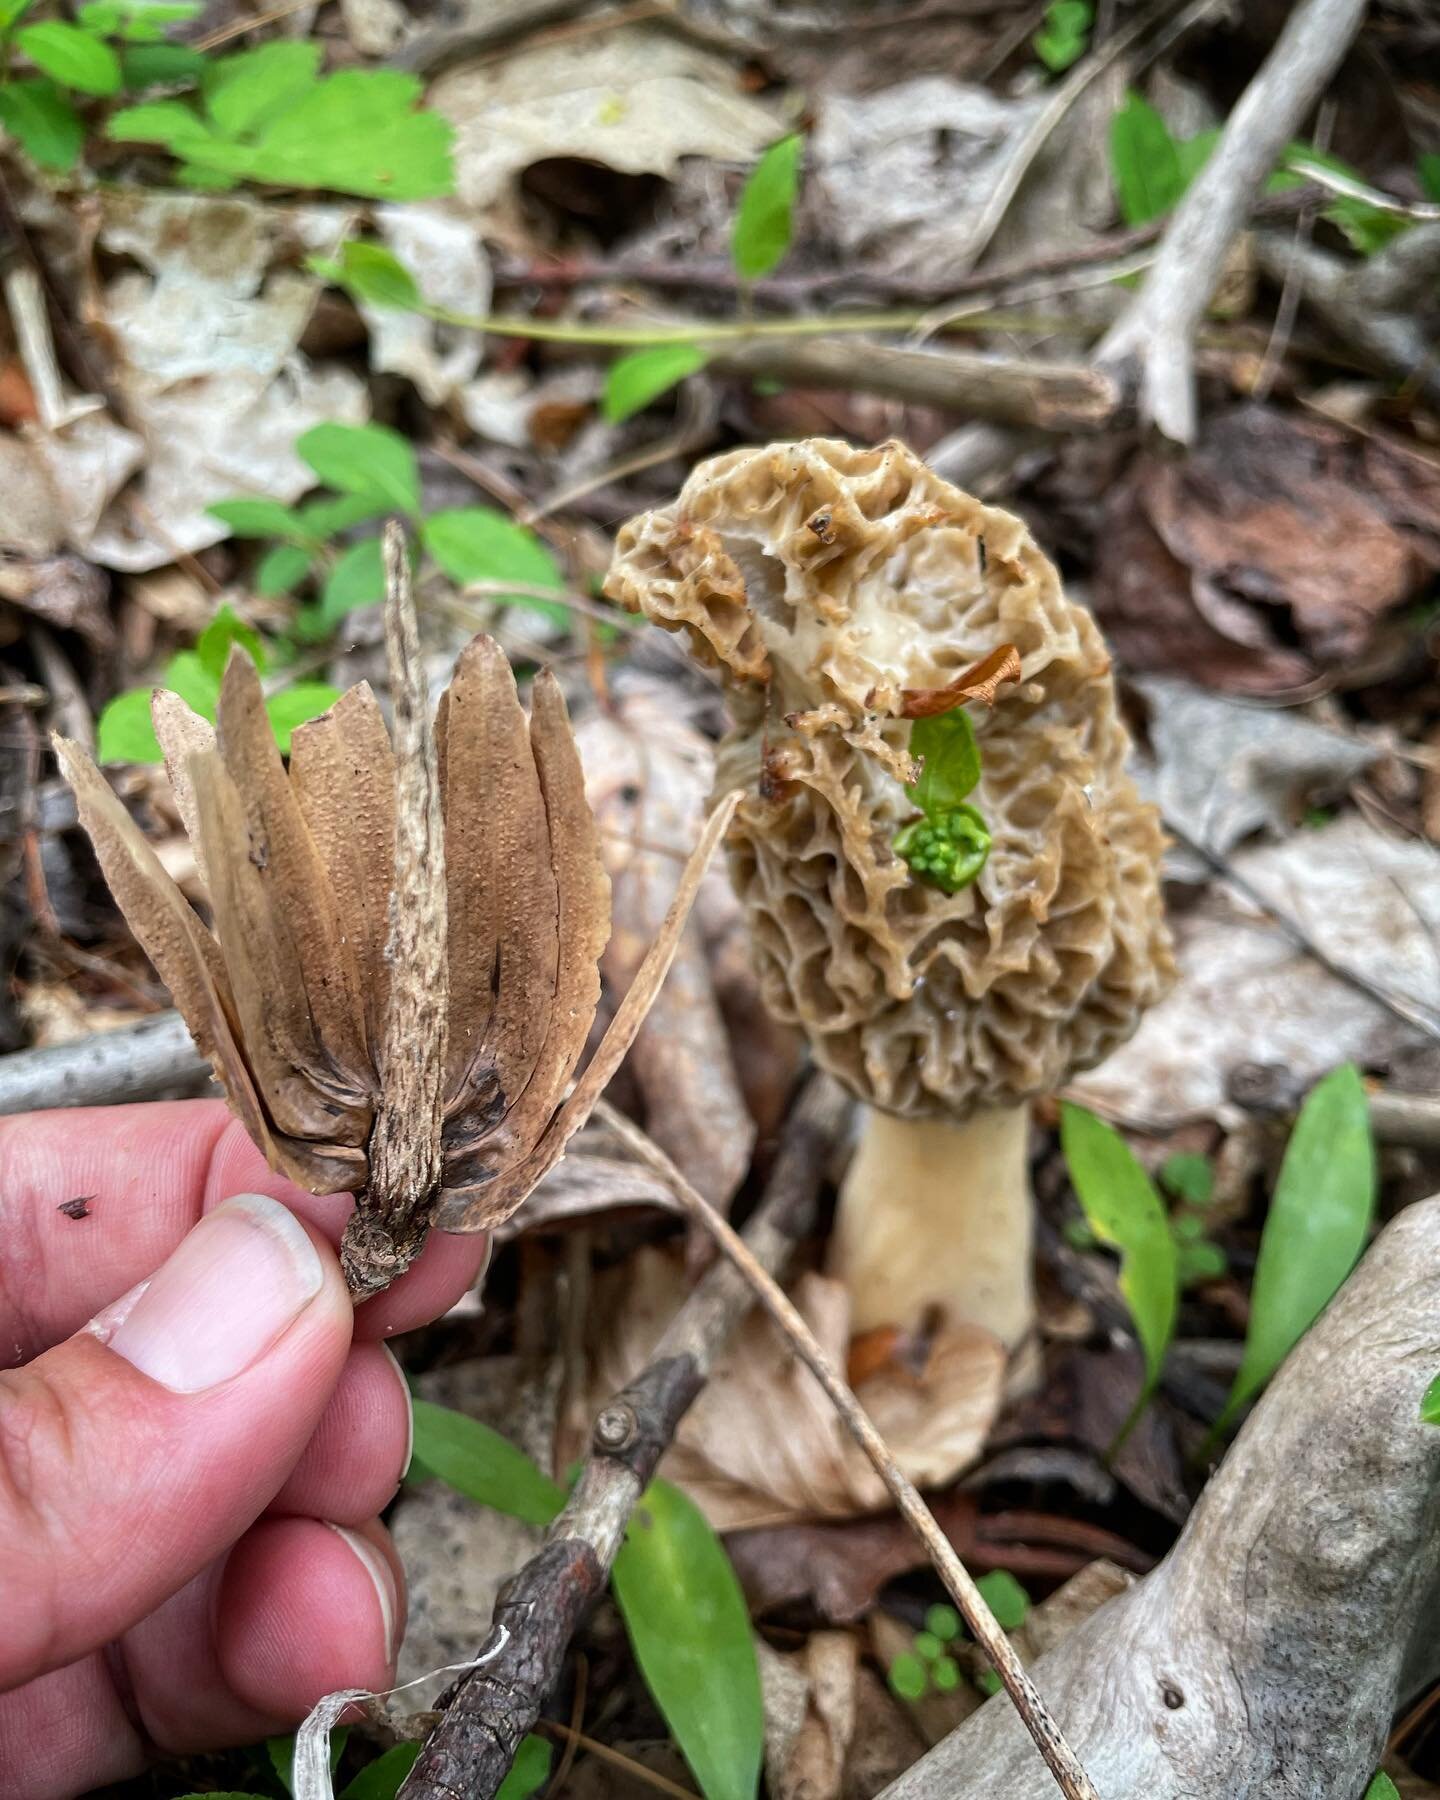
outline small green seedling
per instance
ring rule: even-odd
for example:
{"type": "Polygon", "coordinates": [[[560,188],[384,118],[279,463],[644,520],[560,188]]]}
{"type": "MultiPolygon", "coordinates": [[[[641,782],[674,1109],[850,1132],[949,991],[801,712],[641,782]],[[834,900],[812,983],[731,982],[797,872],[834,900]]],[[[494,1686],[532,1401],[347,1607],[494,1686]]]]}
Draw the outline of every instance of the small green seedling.
{"type": "Polygon", "coordinates": [[[1421,1403],[1420,1416],[1422,1422],[1434,1426],[1440,1426],[1440,1374],[1430,1382],[1421,1403]]]}
{"type": "MultiPolygon", "coordinates": [[[[887,1670],[888,1683],[897,1697],[914,1703],[929,1693],[949,1693],[959,1686],[960,1668],[949,1648],[964,1636],[962,1620],[954,1608],[942,1602],[927,1609],[924,1629],[916,1634],[911,1651],[898,1653],[887,1670]]],[[[981,1577],[976,1584],[1000,1627],[1007,1632],[1017,1630],[1027,1618],[1031,1602],[1023,1587],[1007,1570],[994,1570],[981,1577]]],[[[976,1678],[976,1685],[989,1694],[999,1687],[999,1678],[987,1670],[976,1678]]]]}
{"type": "Polygon", "coordinates": [[[1031,41],[1031,47],[1044,66],[1052,73],[1061,73],[1072,66],[1085,53],[1094,19],[1094,9],[1089,0],[1051,0],[1045,11],[1043,22],[1031,41]]]}
{"type": "Polygon", "coordinates": [[[962,706],[948,712],[918,720],[911,729],[910,752],[924,763],[918,781],[907,790],[923,816],[902,828],[893,839],[893,849],[909,866],[916,878],[953,895],[974,881],[983,870],[991,849],[991,835],[982,814],[966,800],[981,778],[981,757],[972,722],[962,706]]]}

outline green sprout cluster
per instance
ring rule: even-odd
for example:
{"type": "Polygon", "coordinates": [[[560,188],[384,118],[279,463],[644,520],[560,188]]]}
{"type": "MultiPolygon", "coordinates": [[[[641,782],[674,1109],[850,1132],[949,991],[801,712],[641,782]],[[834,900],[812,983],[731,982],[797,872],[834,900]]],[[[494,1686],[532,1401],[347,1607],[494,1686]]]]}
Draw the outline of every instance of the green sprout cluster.
{"type": "Polygon", "coordinates": [[[975,879],[984,867],[993,841],[984,819],[974,806],[964,803],[933,818],[923,818],[902,829],[893,843],[897,853],[906,861],[914,874],[949,893],[956,893],[975,879]]]}
{"type": "MultiPolygon", "coordinates": [[[[887,1677],[892,1691],[903,1700],[915,1703],[930,1693],[952,1693],[960,1684],[961,1670],[950,1648],[964,1635],[961,1618],[952,1606],[943,1603],[930,1606],[925,1614],[924,1629],[915,1635],[912,1650],[898,1654],[890,1664],[887,1677]]],[[[1029,1595],[1010,1572],[999,1568],[981,1577],[977,1584],[997,1623],[1008,1633],[1016,1630],[1024,1623],[1030,1609],[1029,1595]]],[[[987,1695],[997,1691],[1000,1683],[993,1670],[984,1670],[974,1677],[975,1685],[987,1695]]]]}

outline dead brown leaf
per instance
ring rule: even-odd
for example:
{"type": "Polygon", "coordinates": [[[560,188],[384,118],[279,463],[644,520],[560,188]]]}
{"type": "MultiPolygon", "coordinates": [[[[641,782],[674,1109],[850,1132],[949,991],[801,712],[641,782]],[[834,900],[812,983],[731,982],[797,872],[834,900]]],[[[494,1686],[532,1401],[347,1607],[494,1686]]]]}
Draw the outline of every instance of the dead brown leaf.
{"type": "Polygon", "coordinates": [[[839,1800],[847,1755],[855,1733],[859,1642],[850,1632],[823,1631],[812,1634],[802,1651],[786,1656],[761,1647],[760,1665],[765,1699],[766,1733],[765,1758],[768,1787],[775,1800],[839,1800]]]}
{"type": "Polygon", "coordinates": [[[905,689],[901,693],[902,706],[900,716],[909,719],[923,719],[949,711],[974,699],[993,707],[999,686],[1005,683],[1019,681],[1022,672],[1019,652],[1014,644],[1002,644],[958,675],[943,688],[931,690],[905,689]]]}

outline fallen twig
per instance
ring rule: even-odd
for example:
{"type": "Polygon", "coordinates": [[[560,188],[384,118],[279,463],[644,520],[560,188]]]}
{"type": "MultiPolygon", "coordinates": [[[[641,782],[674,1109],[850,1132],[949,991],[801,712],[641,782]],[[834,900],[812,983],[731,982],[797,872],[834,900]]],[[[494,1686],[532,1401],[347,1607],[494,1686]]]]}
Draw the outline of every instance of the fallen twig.
{"type": "Polygon", "coordinates": [[[917,1490],[902,1472],[869,1417],[796,1308],[739,1235],[683,1176],[667,1156],[632,1121],[602,1103],[597,1112],[634,1154],[668,1184],[750,1286],[757,1300],[825,1391],[845,1425],[883,1481],[901,1513],[924,1544],[932,1562],[968,1626],[998,1674],[1036,1748],[1067,1800],[1100,1800],[1099,1794],[1063,1737],[1051,1713],[967,1570],[917,1490]]]}
{"type": "Polygon", "coordinates": [[[149,1099],[172,1089],[198,1083],[209,1071],[178,1012],[171,1010],[112,1031],[96,1033],[68,1044],[17,1052],[0,1058],[0,1116],[50,1108],[110,1104],[149,1099]]]}
{"type": "MultiPolygon", "coordinates": [[[[445,1711],[401,1790],[400,1800],[491,1800],[560,1674],[573,1632],[604,1587],[634,1507],[731,1333],[755,1302],[752,1285],[721,1261],[707,1273],[672,1320],[643,1372],[603,1408],[595,1420],[591,1449],[569,1501],[536,1556],[505,1585],[497,1599],[490,1636],[476,1660],[484,1663],[441,1699],[445,1711]]],[[[747,1253],[761,1270],[779,1270],[810,1223],[828,1157],[841,1135],[851,1102],[828,1078],[818,1076],[807,1087],[791,1114],[778,1160],[760,1207],[746,1230],[747,1253]]]]}

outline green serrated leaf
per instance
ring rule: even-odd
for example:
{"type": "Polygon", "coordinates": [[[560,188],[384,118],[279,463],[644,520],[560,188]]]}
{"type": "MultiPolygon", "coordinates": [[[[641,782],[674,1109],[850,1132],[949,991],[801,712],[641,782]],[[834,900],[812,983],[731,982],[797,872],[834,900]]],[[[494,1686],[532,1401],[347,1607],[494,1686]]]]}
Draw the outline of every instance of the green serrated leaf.
{"type": "Polygon", "coordinates": [[[120,762],[155,763],[161,760],[162,752],[153,728],[150,709],[152,690],[148,687],[128,690],[114,697],[102,710],[97,720],[96,739],[96,757],[101,764],[120,762]]]}
{"type": "Polygon", "coordinates": [[[280,39],[251,50],[209,61],[201,84],[205,110],[220,135],[229,138],[254,135],[314,87],[319,73],[321,46],[313,40],[280,39]]]}
{"type": "Polygon", "coordinates": [[[1240,1368],[1215,1432],[1224,1432],[1240,1409],[1260,1391],[1347,1278],[1364,1247],[1374,1212],[1376,1173],[1368,1104],[1358,1069],[1346,1063],[1321,1080],[1306,1098],[1288,1144],[1262,1235],[1252,1288],[1250,1322],[1240,1368]]]}
{"type": "Polygon", "coordinates": [[[289,754],[292,733],[296,728],[328,711],[340,697],[341,690],[324,682],[300,681],[265,699],[265,709],[281,753],[289,754]]]}
{"type": "Polygon", "coordinates": [[[1209,1204],[1213,1196],[1214,1174],[1209,1158],[1197,1153],[1177,1152],[1167,1157],[1156,1172],[1161,1187],[1173,1197],[1190,1205],[1204,1208],[1209,1204]]]}
{"type": "Polygon", "coordinates": [[[384,599],[385,581],[381,540],[373,537],[351,545],[341,552],[325,579],[320,600],[322,618],[332,627],[349,613],[360,607],[377,603],[384,599]]]}
{"type": "Polygon", "coordinates": [[[642,410],[681,381],[704,367],[708,357],[698,346],[689,344],[667,344],[637,351],[620,357],[610,365],[606,375],[602,401],[603,416],[611,423],[620,423],[642,410]]]}
{"type": "Polygon", "coordinates": [[[416,517],[420,506],[419,472],[413,449],[405,438],[387,427],[373,423],[362,425],[325,423],[309,429],[296,440],[295,449],[320,480],[344,493],[362,497],[368,502],[416,517]]]}
{"type": "Polygon", "coordinates": [[[176,693],[205,718],[214,720],[218,711],[219,681],[194,650],[179,652],[167,663],[161,684],[176,693]]]}
{"type": "Polygon", "coordinates": [[[406,310],[421,307],[424,303],[419,288],[410,272],[396,255],[382,244],[352,240],[343,246],[339,268],[340,279],[345,287],[359,300],[380,308],[406,310]]]}
{"type": "Polygon", "coordinates": [[[76,164],[84,145],[85,129],[82,120],[57,86],[45,77],[12,81],[0,87],[0,122],[38,166],[54,172],[69,172],[76,164]]]}
{"type": "Polygon", "coordinates": [[[564,1506],[565,1493],[520,1450],[494,1430],[458,1412],[417,1398],[413,1402],[415,1455],[439,1478],[471,1499],[534,1525],[548,1525],[564,1506]]]}
{"type": "Polygon", "coordinates": [[[533,1733],[522,1739],[511,1768],[497,1791],[496,1800],[528,1800],[549,1776],[552,1754],[551,1746],[533,1733]]]}
{"type": "Polygon", "coordinates": [[[202,633],[195,646],[195,653],[201,665],[218,685],[221,679],[233,645],[240,644],[261,671],[266,667],[265,651],[260,634],[228,605],[222,605],[202,633]]]}
{"type": "Polygon", "coordinates": [[[1140,226],[1167,213],[1183,193],[1185,184],[1176,142],[1159,112],[1133,90],[1111,120],[1110,133],[1111,170],[1122,215],[1128,227],[1140,226]]]}
{"type": "Polygon", "coordinates": [[[1177,1248],[1161,1201],[1150,1179],[1119,1132],[1084,1108],[1065,1101],[1062,1105],[1061,1141],[1072,1182],[1087,1220],[1097,1237],[1121,1252],[1120,1288],[1129,1308],[1144,1355],[1146,1383],[1142,1402],[1156,1386],[1176,1322],[1179,1286],[1177,1248]]]}
{"type": "MultiPolygon", "coordinates": [[[[430,516],[421,527],[422,543],[441,569],[457,583],[513,581],[529,587],[564,589],[564,577],[550,552],[535,534],[492,507],[471,507],[439,512],[430,516]]],[[[540,612],[564,624],[570,616],[563,604],[546,602],[525,594],[497,595],[497,600],[540,612]]]]}
{"type": "Polygon", "coordinates": [[[916,722],[912,728],[909,746],[910,753],[924,762],[919,780],[907,790],[926,818],[933,818],[961,804],[975,788],[981,776],[981,757],[973,725],[967,711],[962,707],[916,722]]]}
{"type": "Polygon", "coordinates": [[[214,503],[206,507],[206,512],[228,526],[232,535],[241,538],[276,538],[289,542],[305,542],[309,536],[295,512],[275,501],[262,498],[238,498],[214,503]]]}
{"type": "Polygon", "coordinates": [[[160,43],[129,46],[120,51],[124,87],[127,91],[138,92],[150,87],[196,81],[204,67],[204,56],[187,46],[160,43]]]}
{"type": "Polygon", "coordinates": [[[114,142],[161,144],[178,156],[219,155],[223,147],[214,143],[206,127],[194,111],[180,100],[160,100],[120,109],[105,124],[105,137],[114,142]]]}
{"type": "Polygon", "coordinates": [[[742,281],[753,281],[771,272],[783,258],[791,242],[794,208],[804,147],[804,138],[797,134],[779,140],[765,151],[743,187],[733,229],[731,247],[734,266],[742,281]]]}
{"type": "Polygon", "coordinates": [[[310,550],[294,544],[280,544],[268,551],[256,566],[253,578],[253,588],[258,597],[275,598],[292,592],[310,571],[315,554],[310,550]]]}
{"type": "Polygon", "coordinates": [[[1440,1426],[1440,1375],[1437,1375],[1430,1383],[1422,1400],[1420,1414],[1422,1422],[1431,1425],[1440,1426]]]}
{"type": "Polygon", "coordinates": [[[307,188],[331,188],[348,193],[393,200],[434,197],[450,193],[454,188],[453,125],[439,113],[421,108],[422,85],[416,76],[396,70],[345,70],[320,81],[268,125],[255,147],[247,172],[252,179],[307,188]]]}
{"type": "Polygon", "coordinates": [[[976,1584],[999,1625],[1007,1632],[1017,1630],[1024,1622],[1030,1609],[1030,1599],[1025,1590],[1011,1573],[1001,1568],[980,1576],[976,1584]]]}
{"type": "Polygon", "coordinates": [[[64,21],[48,20],[20,28],[15,35],[15,44],[40,71],[64,87],[97,96],[109,96],[118,92],[122,82],[121,66],[116,52],[101,39],[77,26],[64,21]]]}
{"type": "Polygon", "coordinates": [[[341,1792],[340,1800],[394,1800],[400,1786],[420,1754],[421,1744],[412,1742],[402,1742],[394,1746],[360,1771],[341,1792]]]}
{"type": "Polygon", "coordinates": [[[706,1800],[755,1800],[763,1750],[764,1720],[756,1652],[745,1598],[723,1545],[696,1505],[676,1488],[657,1479],[641,1498],[612,1571],[612,1585],[641,1673],[706,1800]]]}

